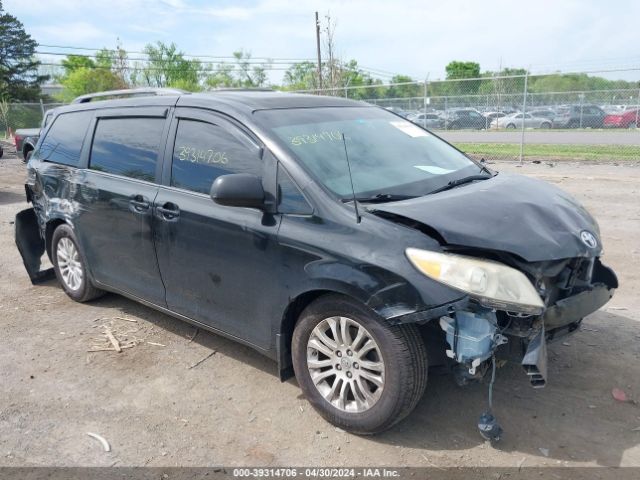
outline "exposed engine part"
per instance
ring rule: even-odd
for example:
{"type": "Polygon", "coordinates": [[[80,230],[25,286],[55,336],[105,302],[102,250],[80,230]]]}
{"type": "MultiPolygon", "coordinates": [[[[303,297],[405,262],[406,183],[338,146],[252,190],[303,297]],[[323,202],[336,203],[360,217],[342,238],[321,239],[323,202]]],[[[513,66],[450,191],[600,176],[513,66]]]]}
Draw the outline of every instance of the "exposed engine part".
{"type": "Polygon", "coordinates": [[[446,332],[446,340],[450,347],[446,352],[447,356],[466,366],[471,377],[475,377],[478,367],[493,354],[494,350],[498,346],[507,342],[507,338],[497,332],[497,319],[495,313],[485,308],[477,312],[465,311],[456,311],[452,317],[446,316],[440,317],[440,327],[446,332]]]}

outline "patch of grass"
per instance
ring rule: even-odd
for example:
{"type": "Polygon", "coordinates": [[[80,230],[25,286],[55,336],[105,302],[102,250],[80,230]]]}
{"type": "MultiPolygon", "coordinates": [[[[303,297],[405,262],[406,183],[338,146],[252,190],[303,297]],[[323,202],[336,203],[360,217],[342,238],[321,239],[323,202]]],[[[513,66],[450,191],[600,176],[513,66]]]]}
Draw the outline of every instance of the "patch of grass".
{"type": "MultiPolygon", "coordinates": [[[[562,144],[524,144],[524,157],[546,158],[562,160],[640,160],[640,146],[626,145],[602,145],[562,144]]],[[[519,158],[520,150],[519,144],[490,143],[455,143],[455,146],[470,155],[474,156],[483,156],[487,158],[519,158]]]]}

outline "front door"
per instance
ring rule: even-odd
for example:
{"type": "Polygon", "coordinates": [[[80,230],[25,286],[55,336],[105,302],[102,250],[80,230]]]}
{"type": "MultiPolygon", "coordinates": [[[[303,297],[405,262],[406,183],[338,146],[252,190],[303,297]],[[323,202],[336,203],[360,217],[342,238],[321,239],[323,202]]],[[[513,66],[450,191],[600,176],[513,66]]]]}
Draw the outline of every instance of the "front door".
{"type": "Polygon", "coordinates": [[[136,109],[122,109],[117,116],[97,117],[86,171],[80,194],[83,199],[82,211],[76,221],[76,229],[94,279],[101,283],[164,307],[165,294],[157,262],[152,233],[152,221],[153,203],[158,193],[159,157],[164,148],[165,107],[143,111],[136,109]]]}
{"type": "Polygon", "coordinates": [[[211,184],[218,176],[233,173],[249,173],[261,176],[267,190],[273,166],[263,164],[261,147],[241,129],[215,115],[186,109],[177,109],[171,128],[172,145],[168,145],[166,155],[172,162],[166,162],[163,183],[155,202],[154,225],[159,264],[166,291],[166,304],[172,310],[264,348],[268,347],[271,339],[271,321],[274,299],[272,294],[277,288],[278,254],[277,233],[280,217],[254,209],[216,205],[209,196],[211,184]]]}

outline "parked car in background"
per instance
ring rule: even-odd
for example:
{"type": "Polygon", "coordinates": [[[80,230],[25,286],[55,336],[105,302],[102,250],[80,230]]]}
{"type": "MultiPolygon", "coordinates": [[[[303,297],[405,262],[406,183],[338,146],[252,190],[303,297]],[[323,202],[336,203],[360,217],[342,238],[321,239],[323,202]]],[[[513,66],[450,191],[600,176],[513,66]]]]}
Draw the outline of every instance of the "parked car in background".
{"type": "Polygon", "coordinates": [[[553,119],[553,128],[602,128],[604,118],[606,114],[601,108],[595,105],[572,105],[560,107],[556,110],[556,115],[553,119]]]}
{"type": "Polygon", "coordinates": [[[638,108],[627,110],[621,113],[614,114],[610,114],[606,115],[603,121],[604,127],[611,128],[631,128],[633,129],[638,128],[638,123],[640,112],[638,108]]]}
{"type": "Polygon", "coordinates": [[[485,129],[487,126],[487,122],[485,117],[480,112],[475,109],[469,108],[462,109],[458,109],[450,110],[446,115],[444,119],[444,127],[447,129],[485,129]]]}
{"type": "Polygon", "coordinates": [[[528,113],[525,114],[521,113],[517,113],[509,115],[494,120],[491,125],[492,128],[502,128],[511,129],[522,128],[524,121],[524,128],[539,128],[548,129],[552,127],[552,121],[547,118],[541,117],[536,117],[528,113]]]}
{"type": "Polygon", "coordinates": [[[507,113],[500,111],[489,111],[491,112],[487,112],[483,113],[483,115],[487,120],[488,118],[489,124],[495,119],[500,118],[501,118],[507,115],[507,113]]]}
{"type": "Polygon", "coordinates": [[[438,114],[434,113],[417,113],[406,118],[416,124],[429,129],[436,129],[444,127],[444,121],[438,114]]]}
{"type": "Polygon", "coordinates": [[[28,161],[30,155],[34,150],[39,138],[41,130],[45,128],[53,116],[53,110],[48,110],[45,114],[40,128],[17,129],[14,134],[14,142],[16,150],[18,156],[22,158],[24,162],[28,161]]]}
{"type": "Polygon", "coordinates": [[[553,110],[549,109],[537,109],[529,112],[528,113],[532,115],[534,117],[539,117],[546,118],[552,121],[555,117],[557,113],[553,110]]]}

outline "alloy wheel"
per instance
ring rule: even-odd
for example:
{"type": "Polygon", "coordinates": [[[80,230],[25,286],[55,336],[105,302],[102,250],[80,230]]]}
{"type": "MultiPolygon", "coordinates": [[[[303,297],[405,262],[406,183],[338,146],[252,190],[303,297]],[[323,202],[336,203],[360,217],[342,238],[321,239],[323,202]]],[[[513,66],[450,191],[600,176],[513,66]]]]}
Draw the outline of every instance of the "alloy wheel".
{"type": "Polygon", "coordinates": [[[63,237],[58,242],[56,250],[56,257],[59,270],[66,287],[73,291],[79,290],[82,284],[84,274],[77,247],[71,239],[67,237],[63,237]]]}
{"type": "Polygon", "coordinates": [[[385,365],[379,346],[370,333],[356,321],[350,318],[339,316],[323,319],[312,331],[307,344],[307,366],[313,383],[320,394],[332,405],[342,411],[360,413],[368,410],[379,400],[385,385],[385,365]]]}

